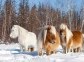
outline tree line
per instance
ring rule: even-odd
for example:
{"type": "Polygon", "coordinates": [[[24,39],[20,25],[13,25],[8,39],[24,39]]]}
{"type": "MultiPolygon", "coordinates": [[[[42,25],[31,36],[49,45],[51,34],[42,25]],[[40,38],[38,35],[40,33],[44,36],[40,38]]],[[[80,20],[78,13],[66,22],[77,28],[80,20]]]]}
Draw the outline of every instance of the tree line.
{"type": "Polygon", "coordinates": [[[36,33],[37,37],[38,36],[39,30],[38,28],[43,27],[45,25],[53,25],[55,26],[57,31],[59,32],[59,26],[62,22],[63,23],[67,24],[70,29],[73,30],[77,30],[84,31],[83,28],[83,24],[84,20],[83,22],[84,14],[84,7],[81,7],[80,11],[77,11],[77,10],[72,7],[74,6],[69,6],[71,9],[66,12],[67,11],[63,11],[58,8],[54,8],[48,4],[44,5],[46,4],[39,3],[38,7],[35,5],[34,4],[31,8],[29,5],[29,4],[28,0],[20,0],[19,6],[18,6],[19,8],[17,9],[16,1],[14,0],[6,0],[3,6],[1,3],[3,2],[0,2],[0,39],[5,42],[7,41],[11,42],[11,40],[9,36],[11,29],[11,27],[15,24],[19,25],[23,27],[29,31],[31,31],[35,33],[36,33]]]}

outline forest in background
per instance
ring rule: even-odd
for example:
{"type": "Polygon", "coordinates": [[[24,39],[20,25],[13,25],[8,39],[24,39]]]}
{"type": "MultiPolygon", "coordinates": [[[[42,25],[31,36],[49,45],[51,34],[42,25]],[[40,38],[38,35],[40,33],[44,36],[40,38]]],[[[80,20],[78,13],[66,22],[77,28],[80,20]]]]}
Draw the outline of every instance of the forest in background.
{"type": "MultiPolygon", "coordinates": [[[[9,36],[11,29],[11,27],[15,24],[19,25],[23,27],[29,31],[36,33],[36,34],[38,37],[39,29],[37,28],[42,27],[46,25],[53,25],[55,26],[57,31],[59,32],[59,26],[62,22],[63,23],[67,24],[70,29],[73,30],[78,30],[84,32],[83,26],[84,12],[84,8],[82,4],[80,11],[77,11],[75,8],[76,5],[71,5],[69,4],[73,1],[71,0],[68,5],[70,9],[67,11],[62,11],[62,10],[58,8],[54,8],[47,2],[49,4],[45,4],[39,3],[38,7],[35,5],[34,4],[31,8],[30,5],[29,7],[28,0],[20,0],[19,7],[19,9],[16,8],[17,5],[14,4],[16,3],[15,0],[6,0],[3,6],[1,3],[3,2],[0,2],[0,39],[5,42],[9,41],[10,43],[12,40],[12,38],[11,40],[9,36]]],[[[68,3],[68,0],[67,1],[68,3]]]]}

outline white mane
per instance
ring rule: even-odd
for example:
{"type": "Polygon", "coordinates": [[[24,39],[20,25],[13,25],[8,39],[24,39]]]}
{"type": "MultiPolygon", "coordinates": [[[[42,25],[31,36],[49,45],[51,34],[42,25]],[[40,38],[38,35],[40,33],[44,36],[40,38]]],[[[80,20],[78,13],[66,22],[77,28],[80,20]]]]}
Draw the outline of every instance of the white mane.
{"type": "Polygon", "coordinates": [[[60,27],[60,29],[65,30],[66,30],[66,41],[70,41],[68,40],[73,36],[72,32],[68,29],[67,25],[63,24],[61,24],[60,27]]]}
{"type": "Polygon", "coordinates": [[[19,34],[25,34],[29,31],[27,30],[22,27],[18,25],[14,25],[15,28],[16,26],[19,30],[19,34]]]}

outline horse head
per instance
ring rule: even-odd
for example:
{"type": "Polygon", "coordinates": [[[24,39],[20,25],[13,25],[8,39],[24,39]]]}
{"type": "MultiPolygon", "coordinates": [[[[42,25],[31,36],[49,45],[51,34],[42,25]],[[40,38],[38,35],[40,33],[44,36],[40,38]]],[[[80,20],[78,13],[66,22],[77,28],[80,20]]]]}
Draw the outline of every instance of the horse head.
{"type": "Polygon", "coordinates": [[[60,27],[60,35],[64,37],[66,36],[66,32],[67,26],[65,24],[61,24],[60,27]]]}
{"type": "Polygon", "coordinates": [[[56,34],[56,30],[54,26],[49,25],[46,29],[47,31],[46,36],[46,40],[47,38],[48,42],[53,43],[55,43],[56,34]]]}
{"type": "Polygon", "coordinates": [[[13,25],[12,29],[11,30],[10,37],[13,38],[17,38],[19,33],[18,31],[19,31],[18,25],[13,25]]]}

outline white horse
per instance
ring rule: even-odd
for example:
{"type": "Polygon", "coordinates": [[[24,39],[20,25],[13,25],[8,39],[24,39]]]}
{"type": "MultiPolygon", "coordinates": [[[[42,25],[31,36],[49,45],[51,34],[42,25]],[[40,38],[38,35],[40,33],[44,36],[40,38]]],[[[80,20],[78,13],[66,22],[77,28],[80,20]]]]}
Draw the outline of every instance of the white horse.
{"type": "Polygon", "coordinates": [[[17,38],[18,38],[18,41],[21,47],[21,51],[26,50],[24,51],[28,51],[31,47],[31,51],[36,51],[37,49],[37,41],[36,34],[32,32],[30,32],[23,28],[18,25],[13,25],[12,29],[11,30],[10,37],[14,39],[17,38]]]}

